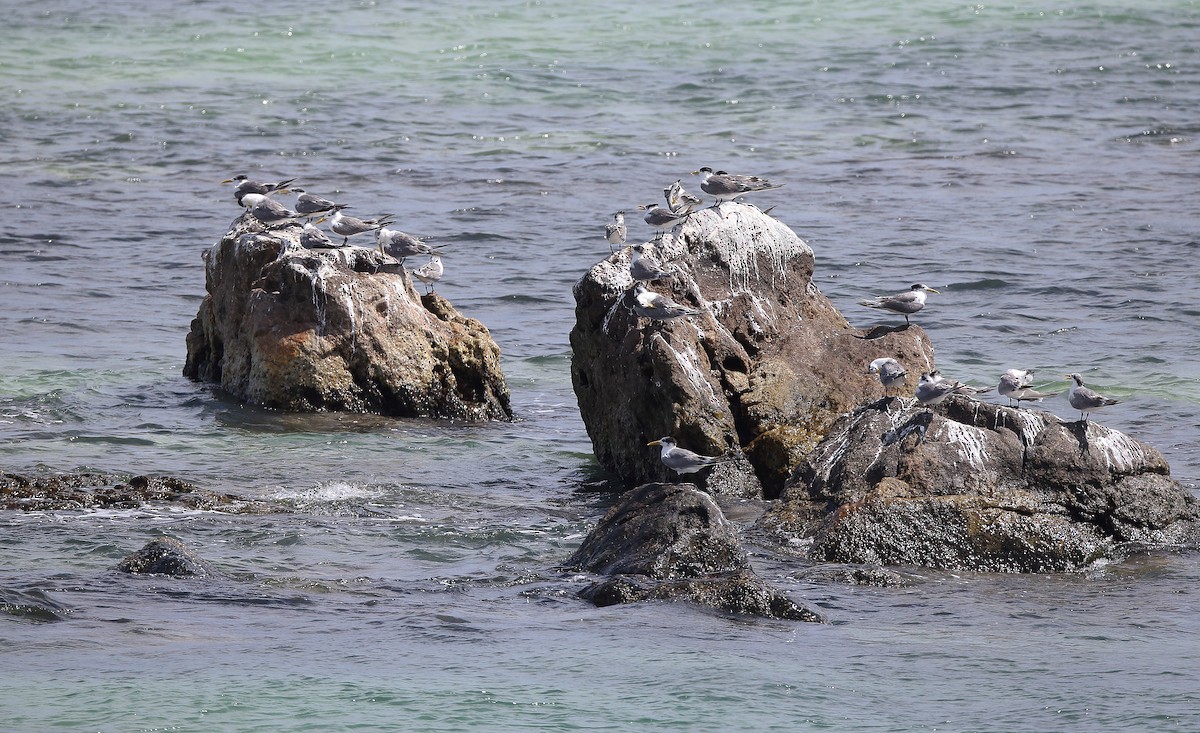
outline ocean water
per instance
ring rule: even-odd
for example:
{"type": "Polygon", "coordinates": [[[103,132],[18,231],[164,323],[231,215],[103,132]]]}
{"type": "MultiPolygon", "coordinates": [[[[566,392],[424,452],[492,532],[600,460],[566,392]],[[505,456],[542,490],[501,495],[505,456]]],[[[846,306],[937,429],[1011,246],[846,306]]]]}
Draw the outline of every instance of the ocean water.
{"type": "MultiPolygon", "coordinates": [[[[8,215],[0,233],[0,469],[26,473],[88,469],[173,475],[209,488],[288,503],[295,513],[252,517],[181,511],[0,513],[0,729],[16,731],[962,731],[1200,731],[1200,557],[1195,551],[1157,552],[1063,576],[1021,577],[909,570],[906,588],[841,586],[756,547],[758,573],[829,616],[824,626],[737,619],[680,605],[592,609],[573,595],[588,581],[558,568],[612,501],[575,407],[569,376],[572,283],[609,251],[601,232],[611,212],[660,199],[662,187],[704,165],[770,177],[786,187],[755,197],[815,248],[818,286],[859,326],[880,321],[855,300],[925,282],[940,290],[920,317],[946,376],[991,385],[1007,367],[1032,368],[1059,390],[1072,370],[1121,402],[1095,418],[1161,449],[1189,491],[1200,481],[1200,311],[1193,264],[1200,235],[1200,4],[1183,0],[1142,3],[800,2],[685,3],[441,2],[122,4],[54,0],[9,5],[0,53],[0,163],[8,215]],[[348,415],[288,415],[246,407],[181,376],[187,330],[203,295],[202,250],[218,240],[239,211],[224,180],[237,172],[268,180],[295,177],[310,191],[351,203],[360,214],[394,212],[403,229],[451,246],[439,292],[490,328],[502,349],[518,422],[472,424],[348,415]],[[222,571],[212,582],[123,577],[112,569],[121,557],[161,534],[179,537],[222,571]]],[[[633,214],[630,239],[652,235],[633,214]]],[[[1045,406],[1070,419],[1065,399],[1045,406]]]]}

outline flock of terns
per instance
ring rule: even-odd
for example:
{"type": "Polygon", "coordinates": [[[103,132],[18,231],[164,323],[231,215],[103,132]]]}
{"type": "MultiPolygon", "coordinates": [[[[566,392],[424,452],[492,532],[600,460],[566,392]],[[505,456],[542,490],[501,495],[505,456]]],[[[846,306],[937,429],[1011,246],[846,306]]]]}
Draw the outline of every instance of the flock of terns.
{"type": "MultiPolygon", "coordinates": [[[[639,206],[645,222],[658,232],[655,239],[647,243],[631,245],[629,271],[633,283],[633,310],[638,316],[661,321],[698,315],[699,310],[685,306],[649,289],[645,284],[675,275],[653,259],[649,250],[666,232],[683,223],[702,203],[702,199],[687,192],[679,179],[665,189],[666,207],[653,203],[639,206]]],[[[714,208],[747,194],[776,189],[782,187],[758,176],[737,175],[705,167],[693,173],[700,176],[700,190],[715,199],[714,208]]],[[[913,394],[916,404],[928,407],[939,404],[955,393],[972,397],[991,391],[991,387],[979,388],[943,378],[937,370],[921,374],[913,394]]],[[[726,456],[705,456],[678,446],[674,438],[666,436],[647,444],[660,447],[660,461],[677,475],[690,474],[732,459],[726,456]]],[[[910,317],[924,308],[928,294],[940,292],[922,283],[916,283],[903,292],[858,301],[859,305],[904,316],[907,325],[911,324],[910,317]]],[[[1033,369],[1009,369],[1000,378],[997,393],[1019,409],[1022,402],[1040,401],[1060,393],[1040,391],[1033,386],[1033,369]]],[[[1070,381],[1067,397],[1069,405],[1080,412],[1080,421],[1087,423],[1089,413],[1120,402],[1086,387],[1079,372],[1065,375],[1070,381]]],[[[895,358],[884,357],[873,360],[868,367],[868,374],[877,375],[885,389],[905,384],[907,372],[895,358]]],[[[611,247],[624,245],[628,236],[624,211],[617,211],[605,228],[605,236],[611,247]]]]}
{"type": "Polygon", "coordinates": [[[234,184],[234,195],[237,203],[266,228],[301,225],[300,245],[309,249],[331,249],[349,246],[349,237],[373,232],[380,252],[399,260],[402,265],[407,257],[421,255],[429,256],[429,261],[411,271],[412,277],[424,283],[429,294],[444,272],[441,251],[402,231],[388,228],[394,215],[387,214],[368,219],[361,219],[344,213],[350,206],[334,202],[310,193],[293,184],[295,178],[274,182],[256,182],[241,174],[222,182],[234,184]],[[272,195],[296,193],[296,201],[291,209],[274,199],[272,195]],[[326,220],[333,235],[343,237],[343,242],[339,244],[317,226],[326,220]]]}

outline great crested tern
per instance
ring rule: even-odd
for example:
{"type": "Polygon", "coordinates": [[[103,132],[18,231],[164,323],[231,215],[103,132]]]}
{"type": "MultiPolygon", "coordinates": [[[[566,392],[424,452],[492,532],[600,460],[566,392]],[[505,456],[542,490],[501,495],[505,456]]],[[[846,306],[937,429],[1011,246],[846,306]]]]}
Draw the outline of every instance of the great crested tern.
{"type": "Polygon", "coordinates": [[[885,389],[905,382],[906,372],[902,365],[895,359],[890,357],[882,357],[874,360],[869,364],[868,373],[878,375],[879,380],[885,389]]]}
{"type": "Polygon", "coordinates": [[[441,279],[444,269],[440,254],[436,252],[432,252],[428,262],[412,271],[412,276],[426,285],[428,294],[434,292],[434,284],[441,279]]]}
{"type": "Polygon", "coordinates": [[[221,183],[235,183],[234,191],[235,199],[241,205],[243,196],[252,193],[265,195],[274,192],[286,192],[288,185],[293,182],[294,178],[276,182],[259,182],[251,180],[244,174],[240,174],[225,180],[221,183]]]}
{"type": "Polygon", "coordinates": [[[722,456],[715,457],[701,455],[689,450],[678,447],[676,440],[672,437],[666,436],[654,441],[649,442],[647,446],[661,446],[660,459],[664,466],[672,470],[678,475],[696,473],[707,467],[732,460],[728,457],[722,456]]]}
{"type": "Polygon", "coordinates": [[[650,281],[673,277],[673,273],[662,269],[656,262],[646,255],[645,244],[636,244],[631,246],[631,256],[629,269],[631,278],[635,281],[650,281]]]}
{"type": "Polygon", "coordinates": [[[999,395],[1007,398],[1011,407],[1015,400],[1018,409],[1021,401],[1039,401],[1047,397],[1057,395],[1059,392],[1040,392],[1031,387],[1034,371],[1027,369],[1009,369],[1001,375],[997,390],[999,395]]]}
{"type": "Polygon", "coordinates": [[[605,228],[605,237],[610,245],[610,251],[615,251],[613,248],[624,244],[627,238],[627,229],[624,216],[624,211],[617,211],[612,216],[612,221],[607,224],[605,228]]]}
{"type": "Polygon", "coordinates": [[[714,206],[719,207],[721,203],[733,200],[745,194],[771,190],[781,188],[783,184],[775,184],[763,177],[731,174],[724,171],[714,171],[709,167],[703,167],[693,173],[701,176],[700,189],[705,193],[715,198],[714,206]]]}
{"type": "Polygon", "coordinates": [[[701,204],[702,200],[684,189],[681,178],[677,180],[664,189],[664,195],[666,199],[668,209],[674,213],[689,213],[701,204]]]}
{"type": "Polygon", "coordinates": [[[953,394],[961,394],[969,397],[989,391],[991,387],[979,389],[960,382],[943,379],[940,374],[935,371],[930,373],[921,373],[914,395],[919,403],[925,406],[932,406],[940,403],[953,394]]]}
{"type": "Polygon", "coordinates": [[[351,208],[347,206],[338,204],[330,200],[309,193],[302,188],[294,187],[289,190],[298,194],[294,209],[300,215],[309,219],[332,211],[337,208],[351,208]]]}
{"type": "Polygon", "coordinates": [[[380,251],[403,262],[409,256],[434,254],[435,250],[417,238],[402,231],[390,229],[384,226],[376,230],[376,236],[380,251]]]}
{"type": "Polygon", "coordinates": [[[310,222],[306,222],[303,226],[300,236],[299,241],[302,247],[309,249],[329,249],[338,247],[322,230],[310,222]]]}
{"type": "Polygon", "coordinates": [[[918,312],[924,307],[928,293],[938,293],[940,292],[922,283],[912,284],[910,289],[894,295],[882,296],[857,301],[859,305],[888,311],[894,313],[904,315],[906,324],[910,324],[909,316],[918,312]]]}
{"type": "Polygon", "coordinates": [[[270,198],[267,194],[247,193],[241,197],[242,204],[256,220],[267,226],[292,221],[300,216],[282,204],[270,198]]]}
{"type": "Polygon", "coordinates": [[[655,203],[638,206],[639,210],[645,210],[644,218],[645,222],[658,231],[655,239],[661,239],[666,232],[685,221],[692,212],[676,213],[655,203]]]}
{"type": "Polygon", "coordinates": [[[348,243],[348,237],[379,229],[391,222],[391,213],[372,219],[361,219],[346,215],[342,211],[345,206],[337,205],[332,216],[319,219],[318,223],[328,218],[330,222],[330,228],[336,234],[344,237],[343,247],[348,243]]]}
{"type": "Polygon", "coordinates": [[[1108,406],[1117,404],[1121,401],[1104,396],[1085,386],[1080,373],[1073,373],[1065,376],[1072,381],[1067,396],[1070,405],[1080,411],[1080,420],[1086,422],[1090,413],[1108,406]]]}
{"type": "Polygon", "coordinates": [[[635,299],[633,309],[637,315],[653,320],[670,320],[683,317],[699,315],[700,311],[680,304],[668,297],[649,290],[639,283],[634,286],[635,299]]]}

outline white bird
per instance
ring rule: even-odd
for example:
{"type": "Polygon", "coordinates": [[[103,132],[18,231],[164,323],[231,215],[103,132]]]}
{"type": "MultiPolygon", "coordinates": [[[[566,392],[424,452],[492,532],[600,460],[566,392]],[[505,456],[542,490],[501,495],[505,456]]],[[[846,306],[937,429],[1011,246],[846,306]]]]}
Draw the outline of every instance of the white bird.
{"type": "Polygon", "coordinates": [[[665,296],[649,290],[639,283],[634,287],[635,301],[633,307],[634,312],[638,315],[653,320],[669,320],[687,316],[694,316],[700,314],[699,310],[684,306],[665,296]]]}
{"type": "Polygon", "coordinates": [[[322,230],[310,222],[306,222],[303,227],[299,239],[301,246],[311,249],[316,248],[336,248],[337,246],[322,230]]]}
{"type": "Polygon", "coordinates": [[[424,283],[427,287],[427,294],[433,292],[435,283],[440,280],[443,274],[444,270],[440,255],[435,252],[430,255],[430,260],[425,264],[412,271],[412,276],[424,283]]]}
{"type": "Polygon", "coordinates": [[[650,281],[673,277],[673,273],[662,269],[657,263],[646,255],[644,243],[631,246],[631,256],[629,269],[631,278],[635,281],[650,281]]]}
{"type": "Polygon", "coordinates": [[[695,473],[707,467],[732,460],[725,456],[718,457],[704,456],[678,446],[674,438],[667,436],[651,442],[647,446],[661,445],[660,459],[663,464],[678,475],[695,473]]]}
{"type": "Polygon", "coordinates": [[[265,225],[284,223],[297,218],[299,215],[282,204],[270,198],[266,194],[248,193],[240,198],[243,205],[255,219],[265,225]]]}
{"type": "Polygon", "coordinates": [[[385,253],[403,262],[407,257],[417,255],[431,255],[436,252],[431,247],[417,238],[402,231],[389,229],[385,225],[376,230],[376,237],[381,253],[385,253]]]}
{"type": "Polygon", "coordinates": [[[1025,369],[1008,369],[1000,378],[997,388],[998,394],[1007,398],[1011,407],[1014,400],[1019,409],[1021,401],[1039,401],[1045,398],[1058,394],[1058,392],[1039,392],[1031,387],[1034,371],[1025,369]]]}
{"type": "Polygon", "coordinates": [[[666,199],[668,209],[674,213],[689,213],[701,204],[702,200],[684,189],[681,179],[679,179],[663,190],[666,199]]]}
{"type": "MultiPolygon", "coordinates": [[[[331,231],[344,238],[343,247],[348,243],[348,237],[367,232],[377,230],[390,223],[390,213],[373,219],[361,219],[343,214],[342,209],[347,207],[339,205],[335,207],[334,214],[329,218],[331,231]]],[[[325,220],[325,216],[317,222],[318,223],[325,220]]]]}
{"type": "Polygon", "coordinates": [[[693,173],[701,176],[700,187],[702,191],[714,197],[716,201],[714,206],[719,207],[721,203],[732,200],[745,194],[782,188],[782,184],[774,184],[768,180],[757,176],[736,175],[721,171],[714,172],[712,168],[703,167],[693,173]]]}
{"type": "Polygon", "coordinates": [[[1067,397],[1070,405],[1081,412],[1080,421],[1087,421],[1088,414],[1105,407],[1117,404],[1121,401],[1106,397],[1085,386],[1082,377],[1078,372],[1066,375],[1072,382],[1067,397]]]}
{"type": "Polygon", "coordinates": [[[991,390],[989,388],[978,389],[960,382],[946,380],[935,370],[934,372],[921,374],[914,395],[919,403],[926,406],[932,406],[940,403],[953,394],[961,394],[970,396],[991,390]]]}
{"type": "Polygon", "coordinates": [[[637,208],[645,211],[644,221],[658,231],[656,239],[660,239],[666,232],[685,221],[692,212],[676,213],[655,203],[642,205],[637,208]]]}
{"type": "Polygon", "coordinates": [[[627,229],[624,217],[624,211],[617,211],[612,216],[612,221],[607,224],[605,228],[605,235],[606,239],[610,244],[610,252],[615,247],[624,244],[627,238],[627,229]]]}
{"type": "Polygon", "coordinates": [[[885,389],[904,382],[906,378],[906,372],[902,365],[895,359],[890,357],[881,357],[872,361],[868,368],[868,374],[877,374],[881,383],[885,389]]]}
{"type": "Polygon", "coordinates": [[[288,185],[296,179],[288,179],[277,182],[258,182],[251,180],[244,174],[240,174],[221,182],[223,183],[235,183],[234,194],[238,203],[244,205],[241,200],[246,194],[253,193],[265,195],[274,192],[286,192],[288,185]]]}
{"type": "Polygon", "coordinates": [[[330,200],[306,192],[303,188],[293,187],[291,191],[298,194],[294,208],[297,213],[310,219],[315,216],[329,212],[339,208],[351,208],[344,205],[340,205],[330,200]]]}
{"type": "Polygon", "coordinates": [[[910,289],[894,295],[884,296],[879,296],[869,299],[859,300],[857,304],[868,307],[885,310],[894,313],[904,315],[907,324],[909,320],[909,315],[914,314],[922,309],[926,303],[927,293],[939,293],[939,291],[920,283],[912,285],[910,289]]]}

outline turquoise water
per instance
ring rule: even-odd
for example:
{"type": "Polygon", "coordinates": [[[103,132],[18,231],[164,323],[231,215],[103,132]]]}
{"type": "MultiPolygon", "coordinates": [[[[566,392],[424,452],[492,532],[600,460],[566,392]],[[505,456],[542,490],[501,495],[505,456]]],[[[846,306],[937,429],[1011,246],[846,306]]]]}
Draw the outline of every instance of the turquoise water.
{"type": "MultiPolygon", "coordinates": [[[[295,515],[244,518],[181,511],[0,514],[0,657],[0,717],[12,731],[506,730],[1185,731],[1200,729],[1195,552],[1155,554],[1065,577],[1032,578],[916,572],[908,588],[862,589],[816,580],[804,568],[757,547],[756,570],[832,620],[822,627],[731,619],[684,607],[590,608],[573,596],[588,580],[557,569],[609,504],[569,387],[570,285],[609,250],[600,233],[611,212],[658,199],[664,185],[704,165],[767,176],[786,187],[757,198],[815,248],[818,286],[859,326],[877,321],[854,301],[923,281],[941,290],[921,316],[946,375],[989,384],[1007,367],[1032,368],[1060,389],[1069,370],[1124,401],[1100,419],[1162,450],[1191,491],[1200,479],[1200,313],[1193,285],[1200,216],[1195,183],[1200,121],[1200,6],[1166,1],[1133,11],[1115,3],[680,3],[357,3],[343,7],[205,2],[146,9],[68,0],[10,7],[0,51],[0,164],[9,215],[0,238],[0,468],[13,471],[96,469],[175,475],[210,488],[289,502],[295,515]],[[202,249],[219,239],[239,211],[221,180],[241,171],[267,180],[292,177],[365,213],[396,212],[403,228],[454,247],[439,291],[490,328],[503,351],[518,423],[474,425],[342,415],[293,416],[246,408],[181,377],[185,334],[203,295],[202,249]],[[111,571],[120,558],[161,533],[179,537],[224,572],[214,584],[128,578],[111,571]]],[[[652,234],[631,216],[631,238],[652,234]]],[[[1064,400],[1046,407],[1071,418],[1064,400]]]]}

